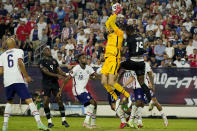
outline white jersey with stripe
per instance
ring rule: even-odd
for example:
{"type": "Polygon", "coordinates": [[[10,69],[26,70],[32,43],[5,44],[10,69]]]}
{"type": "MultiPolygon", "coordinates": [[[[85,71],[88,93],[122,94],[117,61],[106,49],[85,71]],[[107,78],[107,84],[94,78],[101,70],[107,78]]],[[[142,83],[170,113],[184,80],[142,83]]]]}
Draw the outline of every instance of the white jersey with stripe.
{"type": "MultiPolygon", "coordinates": [[[[124,77],[123,82],[124,84],[132,75],[134,78],[134,79],[127,87],[127,88],[131,88],[136,89],[141,88],[141,87],[137,79],[137,75],[136,75],[135,71],[128,71],[124,73],[124,77]]],[[[145,79],[144,80],[146,85],[148,86],[148,85],[150,81],[148,74],[148,72],[152,71],[150,66],[149,63],[145,62],[145,79]]]]}
{"type": "Polygon", "coordinates": [[[3,67],[3,73],[4,83],[4,87],[10,86],[11,85],[15,83],[25,83],[24,79],[18,65],[18,60],[21,59],[23,60],[24,56],[24,54],[23,50],[14,48],[9,50],[8,50],[1,55],[0,58],[0,66],[3,67]]]}
{"type": "Polygon", "coordinates": [[[82,69],[80,65],[76,65],[70,72],[69,74],[72,76],[73,80],[73,86],[72,91],[74,96],[80,95],[81,93],[88,92],[86,88],[90,75],[92,75],[94,72],[95,74],[95,72],[92,67],[91,67],[87,65],[86,65],[85,69],[82,69]]]}

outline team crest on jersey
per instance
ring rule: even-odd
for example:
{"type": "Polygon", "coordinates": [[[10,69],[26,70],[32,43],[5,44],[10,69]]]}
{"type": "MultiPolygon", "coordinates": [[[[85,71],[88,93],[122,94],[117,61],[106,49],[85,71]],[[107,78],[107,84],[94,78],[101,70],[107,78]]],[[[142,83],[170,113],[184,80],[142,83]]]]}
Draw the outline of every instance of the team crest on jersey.
{"type": "Polygon", "coordinates": [[[87,95],[87,99],[90,99],[89,95],[88,97],[87,95]]]}
{"type": "Polygon", "coordinates": [[[56,64],[56,61],[53,61],[53,64],[56,64]]]}
{"type": "Polygon", "coordinates": [[[40,68],[43,68],[43,66],[44,65],[40,64],[40,68]]]}

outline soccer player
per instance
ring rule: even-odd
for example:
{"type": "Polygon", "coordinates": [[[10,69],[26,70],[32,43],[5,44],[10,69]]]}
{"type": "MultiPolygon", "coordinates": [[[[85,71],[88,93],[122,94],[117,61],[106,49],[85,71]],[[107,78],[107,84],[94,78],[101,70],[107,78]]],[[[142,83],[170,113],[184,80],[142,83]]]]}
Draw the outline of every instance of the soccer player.
{"type": "Polygon", "coordinates": [[[84,54],[80,54],[79,56],[78,54],[78,59],[79,65],[77,65],[69,72],[69,76],[66,79],[62,85],[60,90],[58,94],[61,95],[61,93],[64,87],[71,78],[73,79],[73,86],[72,91],[74,96],[79,100],[81,104],[83,104],[86,110],[86,117],[83,124],[83,127],[91,129],[94,128],[98,128],[96,125],[95,121],[96,119],[97,103],[96,102],[91,95],[86,89],[87,84],[90,77],[94,79],[99,77],[95,72],[92,67],[88,66],[87,63],[87,59],[85,55],[84,54]],[[90,117],[91,119],[91,126],[89,123],[90,117]]]}
{"type": "MultiPolygon", "coordinates": [[[[127,61],[121,62],[119,70],[123,68],[123,69],[127,70],[131,70],[135,71],[136,75],[137,75],[137,79],[143,91],[147,98],[148,102],[152,101],[151,100],[151,97],[150,90],[146,84],[144,83],[145,73],[145,63],[143,58],[143,54],[146,52],[144,48],[143,49],[144,45],[143,38],[140,34],[135,33],[134,27],[130,25],[126,25],[126,30],[127,38],[126,40],[128,48],[129,54],[130,59],[125,60],[127,61]]],[[[150,76],[151,83],[153,83],[153,79],[151,75],[150,76]]]]}
{"type": "Polygon", "coordinates": [[[150,75],[154,76],[154,74],[149,64],[146,62],[146,73],[145,84],[149,86],[151,89],[151,95],[152,99],[149,104],[149,111],[153,111],[152,110],[155,104],[155,107],[156,105],[158,111],[159,111],[164,122],[164,126],[168,127],[166,126],[168,126],[168,121],[166,116],[164,112],[163,113],[163,109],[162,107],[158,101],[155,95],[155,88],[154,84],[150,82],[149,74],[148,76],[147,73],[150,73],[150,75]]]}
{"type": "Polygon", "coordinates": [[[109,18],[106,23],[106,26],[109,33],[108,36],[107,45],[105,51],[105,61],[101,71],[102,75],[102,77],[101,82],[107,91],[108,92],[113,96],[114,100],[117,100],[118,98],[117,94],[114,92],[113,88],[114,88],[119,92],[129,99],[129,104],[131,104],[130,95],[129,93],[125,91],[123,87],[119,84],[117,83],[115,79],[117,75],[117,71],[119,67],[121,54],[121,48],[123,40],[123,31],[117,27],[115,23],[117,15],[121,12],[122,8],[119,4],[115,4],[117,5],[113,5],[113,7],[115,11],[109,18]]]}
{"type": "Polygon", "coordinates": [[[40,116],[38,111],[34,103],[33,102],[32,98],[26,85],[26,81],[28,83],[32,81],[32,78],[27,74],[24,63],[23,64],[24,53],[21,49],[17,49],[16,46],[15,40],[12,38],[8,38],[6,41],[6,42],[8,49],[7,51],[3,53],[0,57],[0,75],[4,74],[3,75],[4,79],[4,85],[6,93],[7,101],[7,103],[5,107],[4,117],[4,121],[2,129],[2,131],[7,131],[8,129],[8,120],[11,113],[11,104],[13,104],[13,99],[15,94],[16,94],[29,105],[30,110],[36,121],[38,128],[44,130],[48,130],[48,128],[43,125],[40,119],[40,116]]]}
{"type": "MultiPolygon", "coordinates": [[[[139,128],[143,127],[142,120],[141,121],[142,115],[141,117],[142,113],[142,109],[147,100],[146,101],[146,97],[144,97],[144,93],[138,81],[137,80],[137,76],[135,72],[134,71],[130,71],[131,75],[131,77],[124,83],[124,87],[133,88],[134,92],[135,99],[135,103],[132,107],[132,108],[130,116],[128,123],[129,126],[132,127],[136,128],[140,127],[139,128]],[[136,124],[134,121],[135,118],[139,119],[138,120],[137,125],[136,124]],[[130,84],[131,84],[131,86],[127,86],[130,84]]],[[[128,108],[130,108],[129,106],[128,108]]]]}
{"type": "Polygon", "coordinates": [[[47,47],[43,50],[43,54],[44,58],[40,61],[40,67],[43,77],[42,82],[42,86],[44,93],[44,109],[46,116],[48,120],[48,128],[51,128],[55,125],[52,123],[51,116],[49,106],[49,104],[51,95],[52,93],[56,100],[59,106],[59,110],[62,118],[62,125],[66,126],[64,127],[69,127],[69,125],[65,119],[65,109],[62,101],[61,96],[58,95],[59,89],[60,88],[58,83],[58,79],[63,79],[66,75],[67,74],[63,72],[59,66],[57,61],[56,60],[52,58],[50,49],[47,47]]]}
{"type": "MultiPolygon", "coordinates": [[[[122,129],[127,126],[126,120],[124,114],[125,114],[121,107],[122,106],[118,106],[116,110],[116,104],[120,105],[118,104],[120,103],[117,103],[121,101],[116,101],[113,96],[109,93],[107,93],[108,97],[108,99],[109,105],[110,105],[112,110],[115,111],[119,118],[120,118],[121,122],[120,127],[118,128],[122,129]]],[[[120,97],[121,93],[116,90],[113,91],[117,94],[118,97],[120,97]]],[[[96,74],[101,74],[101,72],[100,72],[102,67],[101,67],[99,68],[98,68],[96,72],[98,73],[96,74]]]]}

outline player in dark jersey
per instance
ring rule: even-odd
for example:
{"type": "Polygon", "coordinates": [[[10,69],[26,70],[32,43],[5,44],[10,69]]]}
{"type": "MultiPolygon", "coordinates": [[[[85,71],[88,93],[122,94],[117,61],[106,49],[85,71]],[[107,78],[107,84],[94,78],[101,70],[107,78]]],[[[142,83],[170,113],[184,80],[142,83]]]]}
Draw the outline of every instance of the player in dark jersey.
{"type": "MultiPolygon", "coordinates": [[[[135,33],[135,32],[134,28],[130,25],[127,25],[126,28],[127,40],[126,40],[130,58],[120,64],[120,66],[119,70],[122,68],[126,70],[131,70],[135,71],[136,75],[137,75],[137,79],[142,89],[141,91],[140,89],[140,94],[145,94],[148,102],[152,101],[151,100],[151,97],[150,90],[145,83],[145,63],[143,58],[143,54],[146,52],[144,48],[144,42],[143,37],[139,34],[135,33]]],[[[128,125],[131,127],[136,127],[134,123],[133,115],[131,115],[129,121],[128,120],[128,125]]],[[[132,110],[133,113],[130,114],[134,114],[137,110],[137,106],[133,104],[132,109],[132,110]]],[[[148,74],[150,78],[151,82],[152,84],[153,82],[153,78],[152,76],[148,74]]]]}
{"type": "Polygon", "coordinates": [[[59,106],[59,110],[62,118],[62,125],[66,126],[64,127],[69,127],[69,124],[66,122],[65,117],[65,111],[63,103],[61,99],[61,96],[58,95],[59,89],[58,79],[63,79],[66,75],[61,69],[58,64],[58,62],[54,59],[52,58],[50,49],[49,48],[45,48],[43,52],[43,54],[44,58],[40,61],[40,67],[43,77],[42,81],[42,85],[44,93],[44,109],[46,116],[48,120],[48,128],[50,128],[54,126],[54,125],[52,122],[50,113],[49,104],[51,95],[52,93],[56,100],[59,106]]]}
{"type": "MultiPolygon", "coordinates": [[[[135,32],[134,28],[130,25],[129,25],[125,27],[127,28],[126,29],[127,39],[126,40],[129,53],[129,55],[130,59],[128,59],[120,64],[120,66],[119,70],[123,68],[123,69],[130,70],[134,70],[137,76],[137,78],[141,87],[142,87],[143,91],[146,95],[147,98],[149,102],[151,101],[151,97],[150,90],[146,85],[144,82],[145,72],[145,65],[143,57],[143,54],[146,52],[144,48],[144,41],[143,37],[139,34],[135,33],[135,32]]],[[[150,74],[151,82],[153,82],[153,79],[151,75],[150,74]]]]}

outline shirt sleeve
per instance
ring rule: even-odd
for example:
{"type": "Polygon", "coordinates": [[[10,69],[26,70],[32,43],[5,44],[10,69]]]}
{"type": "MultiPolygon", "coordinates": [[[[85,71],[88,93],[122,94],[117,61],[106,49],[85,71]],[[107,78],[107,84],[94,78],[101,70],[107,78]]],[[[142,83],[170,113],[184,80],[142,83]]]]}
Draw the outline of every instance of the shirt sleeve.
{"type": "Polygon", "coordinates": [[[69,73],[70,76],[73,77],[77,74],[78,68],[78,66],[75,66],[69,73]]]}
{"type": "Polygon", "coordinates": [[[22,59],[23,61],[24,57],[24,53],[23,50],[20,50],[18,54],[18,59],[22,59]]]}
{"type": "Polygon", "coordinates": [[[93,68],[89,66],[90,75],[94,74],[95,72],[93,68]]]}

